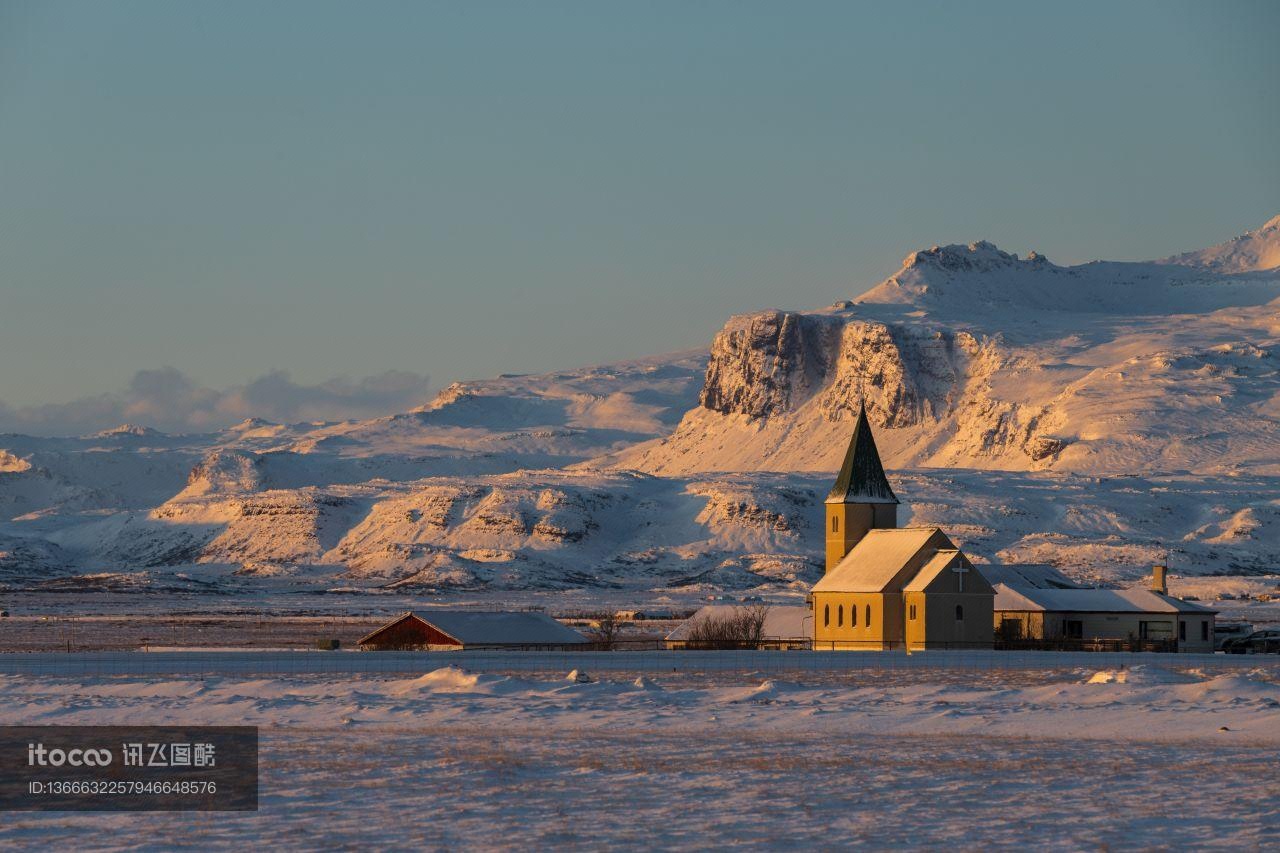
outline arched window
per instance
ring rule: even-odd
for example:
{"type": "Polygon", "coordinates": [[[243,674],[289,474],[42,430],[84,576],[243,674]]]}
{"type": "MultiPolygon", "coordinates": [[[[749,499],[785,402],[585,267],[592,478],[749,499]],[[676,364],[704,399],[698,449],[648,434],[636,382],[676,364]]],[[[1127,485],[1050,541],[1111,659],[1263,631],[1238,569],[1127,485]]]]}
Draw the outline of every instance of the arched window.
{"type": "Polygon", "coordinates": [[[871,605],[867,604],[865,608],[865,623],[867,628],[871,628],[871,605]]]}
{"type": "Polygon", "coordinates": [[[830,611],[829,604],[824,605],[824,627],[829,626],[830,622],[830,611]]]}
{"type": "Polygon", "coordinates": [[[843,605],[838,605],[837,612],[837,627],[843,627],[844,610],[843,605]]]}
{"type": "Polygon", "coordinates": [[[857,627],[857,607],[856,603],[851,605],[850,611],[850,615],[851,627],[857,627]]]}
{"type": "Polygon", "coordinates": [[[833,533],[839,532],[839,520],[838,516],[832,516],[831,523],[831,529],[833,533]]]}
{"type": "Polygon", "coordinates": [[[962,605],[956,605],[955,610],[955,615],[956,621],[963,621],[963,609],[962,605]]]}

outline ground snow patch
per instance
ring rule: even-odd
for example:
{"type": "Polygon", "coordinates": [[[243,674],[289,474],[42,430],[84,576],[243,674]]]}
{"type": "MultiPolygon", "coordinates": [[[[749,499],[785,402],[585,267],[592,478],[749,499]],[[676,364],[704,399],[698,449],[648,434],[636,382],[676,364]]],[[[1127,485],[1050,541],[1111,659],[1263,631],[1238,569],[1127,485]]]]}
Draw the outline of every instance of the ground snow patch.
{"type": "Polygon", "coordinates": [[[490,694],[511,692],[525,688],[523,684],[517,683],[516,679],[505,676],[471,673],[457,666],[446,666],[414,679],[397,683],[389,692],[393,695],[402,696],[420,693],[473,693],[490,694]]]}
{"type": "Polygon", "coordinates": [[[1086,680],[1087,684],[1121,684],[1144,685],[1179,684],[1194,683],[1203,681],[1203,675],[1195,672],[1179,672],[1139,665],[1131,668],[1122,668],[1118,670],[1101,670],[1094,673],[1086,680]]]}
{"type": "Polygon", "coordinates": [[[756,686],[744,689],[739,688],[727,692],[724,698],[731,704],[746,703],[768,704],[774,702],[782,692],[786,692],[786,688],[781,688],[773,679],[766,679],[756,686]]]}
{"type": "Polygon", "coordinates": [[[1123,670],[1118,671],[1110,670],[1097,671],[1088,679],[1087,683],[1092,684],[1127,683],[1127,672],[1123,670]]]}

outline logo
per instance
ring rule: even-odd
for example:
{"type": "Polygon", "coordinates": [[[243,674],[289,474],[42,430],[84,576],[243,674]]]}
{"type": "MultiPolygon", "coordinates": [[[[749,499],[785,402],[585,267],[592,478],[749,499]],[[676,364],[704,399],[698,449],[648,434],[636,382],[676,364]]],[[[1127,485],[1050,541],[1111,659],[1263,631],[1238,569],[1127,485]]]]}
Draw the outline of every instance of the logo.
{"type": "Polygon", "coordinates": [[[28,766],[56,767],[69,766],[79,767],[83,766],[102,767],[110,765],[113,759],[111,751],[106,749],[46,749],[43,743],[28,743],[28,766]]]}

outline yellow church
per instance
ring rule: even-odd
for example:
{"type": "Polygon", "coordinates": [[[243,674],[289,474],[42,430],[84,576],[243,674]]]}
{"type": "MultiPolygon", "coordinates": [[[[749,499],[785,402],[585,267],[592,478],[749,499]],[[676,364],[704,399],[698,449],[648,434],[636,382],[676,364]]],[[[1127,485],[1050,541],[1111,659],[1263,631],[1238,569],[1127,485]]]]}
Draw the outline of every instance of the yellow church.
{"type": "Polygon", "coordinates": [[[826,572],[811,591],[815,649],[966,648],[992,648],[993,638],[993,606],[995,590],[956,545],[938,527],[897,527],[898,501],[885,474],[863,406],[860,410],[854,432],[837,479],[825,502],[826,572]]]}

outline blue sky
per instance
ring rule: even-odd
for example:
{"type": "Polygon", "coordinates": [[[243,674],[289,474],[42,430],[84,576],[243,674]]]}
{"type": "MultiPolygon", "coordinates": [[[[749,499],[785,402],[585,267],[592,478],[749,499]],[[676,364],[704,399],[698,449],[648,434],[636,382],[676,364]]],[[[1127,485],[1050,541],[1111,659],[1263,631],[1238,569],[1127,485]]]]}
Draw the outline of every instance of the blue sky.
{"type": "Polygon", "coordinates": [[[632,3],[0,2],[0,402],[17,408],[122,390],[137,371],[171,367],[201,387],[236,387],[278,370],[302,386],[396,370],[430,375],[435,388],[455,379],[568,367],[706,345],[728,314],[767,307],[810,308],[854,295],[890,273],[911,248],[987,237],[1009,251],[1038,250],[1057,262],[1158,257],[1224,240],[1280,212],[1279,4],[1271,3],[632,3]]]}

